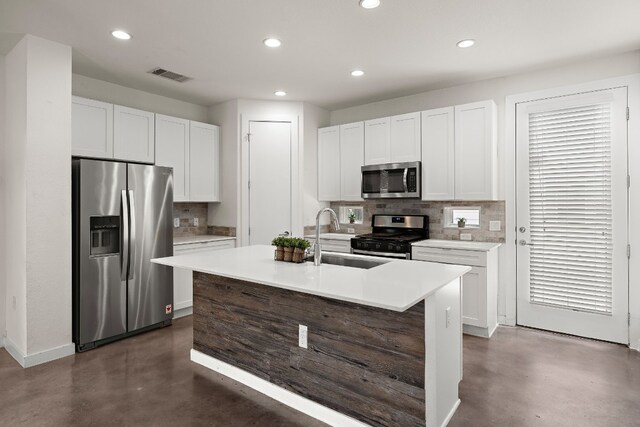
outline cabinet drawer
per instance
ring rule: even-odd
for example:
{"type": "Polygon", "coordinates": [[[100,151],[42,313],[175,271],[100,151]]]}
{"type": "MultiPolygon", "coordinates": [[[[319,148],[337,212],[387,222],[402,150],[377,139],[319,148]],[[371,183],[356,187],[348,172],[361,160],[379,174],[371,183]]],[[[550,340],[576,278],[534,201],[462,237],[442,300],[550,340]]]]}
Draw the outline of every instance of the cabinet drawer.
{"type": "MultiPolygon", "coordinates": [[[[321,237],[320,242],[322,250],[323,251],[349,253],[351,252],[350,240],[344,240],[322,239],[321,237]]],[[[311,247],[313,249],[314,239],[307,239],[311,242],[311,247]]]]}
{"type": "Polygon", "coordinates": [[[436,262],[471,266],[486,267],[487,256],[486,252],[478,251],[471,251],[455,249],[432,248],[420,247],[412,247],[412,259],[416,260],[436,262]]]}
{"type": "Polygon", "coordinates": [[[180,255],[190,253],[204,252],[214,250],[219,250],[233,248],[235,247],[235,240],[223,240],[225,241],[204,242],[196,243],[192,243],[174,246],[174,255],[180,255]]]}

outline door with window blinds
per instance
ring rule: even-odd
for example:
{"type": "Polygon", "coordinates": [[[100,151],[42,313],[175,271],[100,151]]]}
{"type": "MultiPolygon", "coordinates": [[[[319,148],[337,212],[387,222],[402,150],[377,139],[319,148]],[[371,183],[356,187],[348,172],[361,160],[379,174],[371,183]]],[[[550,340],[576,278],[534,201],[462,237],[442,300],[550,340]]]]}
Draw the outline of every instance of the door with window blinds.
{"type": "Polygon", "coordinates": [[[516,105],[517,202],[517,323],[521,325],[620,343],[628,343],[628,268],[627,247],[628,243],[627,130],[627,88],[617,88],[600,91],[520,103],[516,105]]]}

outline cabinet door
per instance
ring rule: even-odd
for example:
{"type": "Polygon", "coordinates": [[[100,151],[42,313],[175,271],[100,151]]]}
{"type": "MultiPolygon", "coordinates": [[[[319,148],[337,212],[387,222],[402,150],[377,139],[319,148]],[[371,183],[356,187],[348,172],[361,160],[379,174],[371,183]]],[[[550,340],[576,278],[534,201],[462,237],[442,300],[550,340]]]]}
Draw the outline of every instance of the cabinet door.
{"type": "Polygon", "coordinates": [[[361,168],[364,163],[364,122],[340,125],[340,199],[346,201],[361,201],[361,168]]]}
{"type": "Polygon", "coordinates": [[[109,159],[113,158],[113,104],[106,103],[78,97],[74,96],[72,99],[72,155],[77,156],[109,159]]]}
{"type": "Polygon", "coordinates": [[[455,168],[454,147],[454,106],[421,112],[422,130],[422,200],[454,200],[454,172],[455,168]]]}
{"type": "Polygon", "coordinates": [[[487,328],[487,272],[485,267],[472,267],[472,270],[463,276],[462,280],[463,298],[463,323],[469,325],[483,328],[487,328]]]}
{"type": "Polygon", "coordinates": [[[189,201],[189,121],[187,120],[156,114],[156,165],[171,167],[173,168],[174,191],[174,201],[178,202],[183,201],[189,201]]]}
{"type": "Polygon", "coordinates": [[[340,138],[339,125],[330,127],[318,129],[318,201],[335,201],[340,200],[340,138]]]}
{"type": "Polygon", "coordinates": [[[116,105],[114,107],[114,144],[113,154],[115,159],[153,164],[155,160],[155,138],[154,113],[116,105]]]}
{"type": "Polygon", "coordinates": [[[220,200],[219,197],[219,153],[220,149],[219,142],[219,126],[195,122],[190,122],[189,157],[190,172],[189,173],[189,200],[193,201],[208,202],[216,202],[220,200]]]}
{"type": "Polygon", "coordinates": [[[385,118],[370,120],[364,122],[365,143],[364,154],[364,165],[382,164],[391,162],[391,141],[390,137],[391,133],[390,117],[385,118]]]}
{"type": "Polygon", "coordinates": [[[496,162],[497,152],[496,129],[496,104],[492,101],[485,101],[477,103],[455,106],[455,198],[459,200],[494,200],[497,196],[497,177],[496,162]]]}
{"type": "Polygon", "coordinates": [[[416,112],[391,117],[390,121],[391,137],[391,162],[401,162],[420,161],[421,157],[420,113],[416,112]]]}

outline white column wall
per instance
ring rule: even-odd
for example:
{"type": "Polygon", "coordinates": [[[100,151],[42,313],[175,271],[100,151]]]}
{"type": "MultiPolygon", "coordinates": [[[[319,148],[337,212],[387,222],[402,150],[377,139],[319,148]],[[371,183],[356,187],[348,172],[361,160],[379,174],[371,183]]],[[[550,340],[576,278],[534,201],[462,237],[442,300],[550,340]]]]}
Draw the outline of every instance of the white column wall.
{"type": "Polygon", "coordinates": [[[0,55],[0,347],[4,347],[4,338],[6,334],[6,264],[5,253],[6,231],[5,216],[6,204],[5,195],[6,191],[5,174],[5,158],[6,160],[5,148],[5,57],[0,55]]]}
{"type": "Polygon", "coordinates": [[[27,34],[6,57],[7,123],[7,193],[9,197],[7,205],[7,285],[7,347],[15,358],[24,366],[29,366],[73,353],[72,335],[71,268],[71,48],[27,34]],[[16,308],[12,307],[16,296],[16,308]]]}

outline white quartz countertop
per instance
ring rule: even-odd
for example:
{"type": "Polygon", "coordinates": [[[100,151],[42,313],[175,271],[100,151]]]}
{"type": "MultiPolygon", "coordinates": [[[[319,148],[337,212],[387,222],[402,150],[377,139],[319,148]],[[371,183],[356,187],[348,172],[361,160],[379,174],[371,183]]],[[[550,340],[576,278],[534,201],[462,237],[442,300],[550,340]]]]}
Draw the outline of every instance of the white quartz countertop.
{"type": "Polygon", "coordinates": [[[237,238],[228,236],[204,235],[200,235],[196,236],[174,237],[174,245],[181,245],[197,243],[201,243],[219,241],[230,240],[234,240],[237,238]]]}
{"type": "MultiPolygon", "coordinates": [[[[354,237],[356,236],[356,234],[338,233],[321,233],[320,235],[320,239],[337,240],[349,240],[354,237]]],[[[313,235],[306,235],[305,238],[308,239],[315,239],[315,234],[311,234],[313,235]]]]}
{"type": "Polygon", "coordinates": [[[428,239],[411,244],[413,245],[411,246],[420,247],[451,249],[455,249],[477,251],[489,251],[500,246],[502,243],[468,241],[428,239]]]}
{"type": "Polygon", "coordinates": [[[311,261],[299,264],[278,261],[274,261],[274,247],[264,245],[257,245],[217,251],[209,253],[188,254],[150,260],[155,263],[257,283],[265,285],[359,304],[402,312],[411,307],[446,284],[470,271],[471,267],[419,261],[395,260],[370,269],[362,269],[326,264],[316,267],[311,261]]]}

